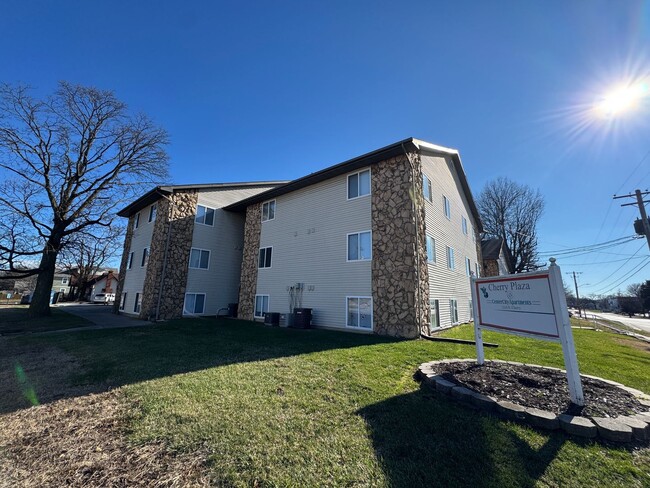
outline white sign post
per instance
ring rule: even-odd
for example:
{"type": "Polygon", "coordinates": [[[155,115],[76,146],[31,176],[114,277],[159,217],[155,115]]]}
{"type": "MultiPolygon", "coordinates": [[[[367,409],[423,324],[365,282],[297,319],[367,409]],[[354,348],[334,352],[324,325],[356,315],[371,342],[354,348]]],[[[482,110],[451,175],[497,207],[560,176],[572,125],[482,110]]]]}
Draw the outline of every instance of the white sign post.
{"type": "Polygon", "coordinates": [[[555,258],[550,258],[551,264],[548,270],[536,272],[472,279],[472,295],[473,299],[475,336],[478,364],[484,364],[484,357],[482,333],[483,329],[555,342],[559,342],[562,347],[571,401],[580,406],[584,406],[584,399],[568,312],[560,269],[555,263],[555,258]]]}

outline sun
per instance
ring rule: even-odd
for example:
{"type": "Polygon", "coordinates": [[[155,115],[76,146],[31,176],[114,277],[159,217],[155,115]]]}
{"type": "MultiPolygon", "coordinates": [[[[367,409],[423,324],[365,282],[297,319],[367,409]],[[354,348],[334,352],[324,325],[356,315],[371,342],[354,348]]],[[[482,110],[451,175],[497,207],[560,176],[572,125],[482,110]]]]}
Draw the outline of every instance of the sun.
{"type": "Polygon", "coordinates": [[[648,83],[644,82],[637,82],[633,83],[629,83],[618,86],[603,97],[594,104],[594,108],[597,113],[604,117],[614,117],[624,112],[634,109],[643,99],[649,95],[649,90],[648,83]]]}

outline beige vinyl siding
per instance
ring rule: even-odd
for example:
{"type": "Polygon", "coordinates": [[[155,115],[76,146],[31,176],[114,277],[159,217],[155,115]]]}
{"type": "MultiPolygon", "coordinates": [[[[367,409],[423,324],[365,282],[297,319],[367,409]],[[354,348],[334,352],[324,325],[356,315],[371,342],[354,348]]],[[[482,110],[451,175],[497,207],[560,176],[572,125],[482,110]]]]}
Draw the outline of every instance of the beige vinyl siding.
{"type": "Polygon", "coordinates": [[[471,212],[457,174],[450,159],[439,156],[434,156],[422,153],[423,172],[431,179],[433,195],[432,202],[424,200],[426,232],[436,240],[436,263],[428,263],[430,298],[439,300],[440,327],[451,325],[449,299],[457,300],[459,322],[465,322],[470,320],[469,300],[471,300],[470,279],[466,272],[465,258],[469,256],[473,272],[477,261],[476,243],[472,234],[478,226],[471,212]],[[447,266],[446,245],[454,249],[455,269],[450,271],[447,266]],[[451,220],[447,219],[444,212],[443,195],[449,200],[451,208],[451,220]],[[462,228],[462,216],[468,220],[468,234],[464,234],[462,228]]]}
{"type": "MultiPolygon", "coordinates": [[[[129,314],[133,314],[136,293],[142,293],[147,267],[141,267],[142,255],[145,246],[150,252],[151,242],[155,221],[148,222],[150,207],[149,205],[140,211],[140,217],[138,229],[134,229],[131,241],[131,245],[127,252],[134,252],[132,268],[125,270],[125,279],[122,293],[127,293],[126,301],[122,313],[129,314]]],[[[116,301],[122,297],[116,297],[116,301]]]]}
{"type": "Polygon", "coordinates": [[[269,296],[269,312],[289,313],[289,292],[287,288],[303,282],[302,308],[313,308],[313,325],[346,328],[346,296],[372,297],[371,274],[371,261],[347,262],[347,234],[371,230],[371,194],[347,200],[347,175],[342,175],[278,197],[276,197],[275,219],[261,223],[260,247],[273,247],[271,268],[259,269],[256,294],[269,296]]]}
{"type": "Polygon", "coordinates": [[[188,275],[186,287],[186,293],[205,293],[205,305],[203,315],[216,315],[219,309],[238,301],[243,244],[244,222],[244,215],[223,210],[222,207],[267,190],[273,187],[259,187],[253,188],[231,189],[200,191],[198,195],[198,204],[215,209],[214,218],[214,224],[210,226],[198,223],[194,224],[192,247],[210,251],[209,265],[207,269],[188,269],[188,275]]]}

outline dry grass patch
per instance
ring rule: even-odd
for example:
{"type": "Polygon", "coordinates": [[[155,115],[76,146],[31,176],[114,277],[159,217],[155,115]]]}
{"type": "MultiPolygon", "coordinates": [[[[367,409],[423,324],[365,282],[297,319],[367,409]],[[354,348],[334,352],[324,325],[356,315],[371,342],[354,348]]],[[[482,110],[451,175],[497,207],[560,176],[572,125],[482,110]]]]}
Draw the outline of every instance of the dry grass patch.
{"type": "Polygon", "coordinates": [[[126,422],[131,414],[119,390],[60,401],[0,416],[0,487],[30,487],[61,486],[106,487],[129,486],[166,487],[209,486],[209,479],[206,474],[205,463],[206,456],[202,454],[175,454],[160,443],[137,446],[128,443],[124,435],[126,422]]]}

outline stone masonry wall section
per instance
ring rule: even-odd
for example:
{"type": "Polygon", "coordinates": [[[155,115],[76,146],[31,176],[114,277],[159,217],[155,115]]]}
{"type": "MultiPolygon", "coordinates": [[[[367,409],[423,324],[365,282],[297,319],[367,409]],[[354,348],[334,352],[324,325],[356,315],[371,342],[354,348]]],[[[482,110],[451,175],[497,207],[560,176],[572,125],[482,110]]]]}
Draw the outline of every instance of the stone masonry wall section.
{"type": "Polygon", "coordinates": [[[372,278],[374,330],[377,334],[410,338],[417,337],[421,331],[428,331],[429,313],[429,293],[425,233],[425,218],[422,194],[421,161],[418,153],[409,153],[414,169],[405,154],[375,164],[372,168],[372,278]]]}
{"type": "Polygon", "coordinates": [[[122,256],[118,278],[118,282],[116,291],[115,300],[113,306],[113,313],[119,313],[119,309],[126,275],[126,270],[134,228],[135,217],[131,216],[128,221],[126,234],[124,242],[123,254],[122,256]]]}
{"type": "Polygon", "coordinates": [[[248,207],[246,213],[243,255],[241,272],[239,302],[238,314],[238,318],[249,320],[254,320],[254,302],[257,285],[258,263],[258,259],[260,243],[261,223],[261,204],[255,204],[248,207]]]}
{"type": "Polygon", "coordinates": [[[169,197],[172,203],[166,198],[158,199],[157,214],[152,237],[149,260],[143,288],[142,304],[140,318],[147,319],[156,315],[159,293],[161,293],[160,302],[159,319],[165,320],[182,317],[183,308],[188,272],[189,257],[192,244],[194,224],[198,195],[195,190],[176,192],[169,197]],[[170,228],[171,219],[171,232],[164,276],[162,276],[167,242],[167,236],[170,228]]]}

